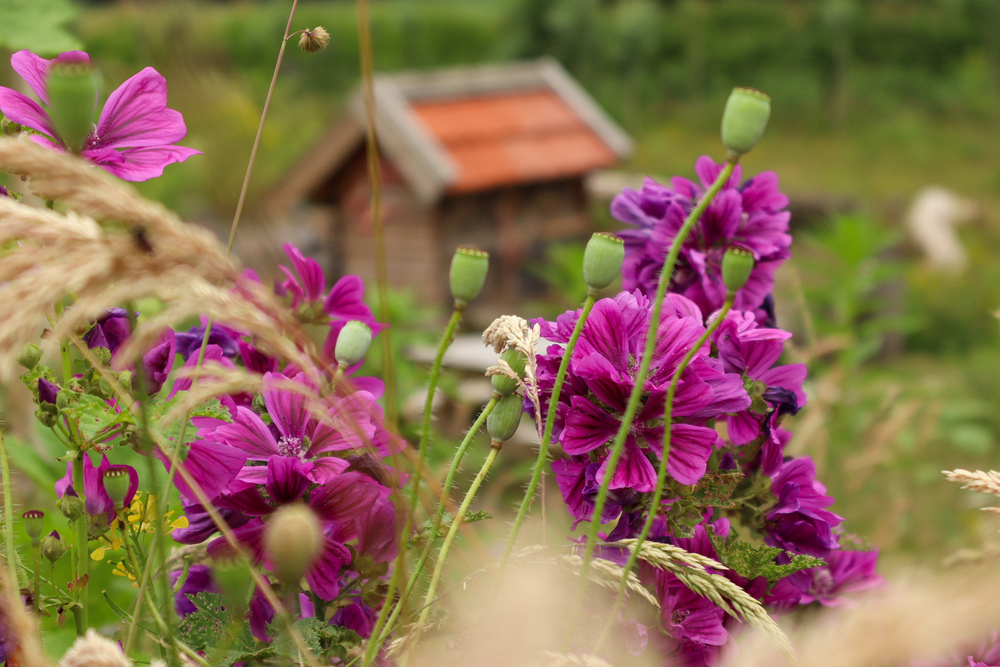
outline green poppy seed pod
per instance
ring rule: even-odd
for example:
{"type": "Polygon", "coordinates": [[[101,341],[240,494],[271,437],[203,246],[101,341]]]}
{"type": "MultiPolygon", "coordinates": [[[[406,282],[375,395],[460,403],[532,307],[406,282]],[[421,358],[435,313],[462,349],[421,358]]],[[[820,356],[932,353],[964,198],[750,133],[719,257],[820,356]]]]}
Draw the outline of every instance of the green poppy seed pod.
{"type": "Polygon", "coordinates": [[[473,246],[462,246],[457,248],[453,257],[450,270],[450,288],[456,305],[463,306],[477,297],[483,288],[489,265],[489,253],[473,246]]]}
{"type": "Polygon", "coordinates": [[[38,541],[42,534],[44,526],[44,512],[37,510],[27,510],[22,515],[25,531],[31,539],[32,546],[38,546],[38,541]]]}
{"type": "Polygon", "coordinates": [[[105,470],[102,477],[102,482],[105,490],[114,505],[116,511],[120,510],[124,507],[124,503],[129,491],[131,480],[129,475],[125,468],[119,467],[105,470]]]}
{"type": "Polygon", "coordinates": [[[749,88],[734,88],[728,99],[724,110],[721,127],[723,144],[732,155],[740,156],[748,152],[759,142],[766,128],[770,115],[771,97],[757,90],[749,88]]]}
{"type": "MultiPolygon", "coordinates": [[[[523,379],[526,362],[524,355],[514,348],[509,348],[500,355],[500,359],[504,361],[523,379]]],[[[498,393],[502,395],[506,395],[510,394],[516,390],[518,386],[518,382],[513,378],[503,375],[493,375],[491,378],[493,389],[498,393]]]]}
{"type": "Polygon", "coordinates": [[[31,343],[26,343],[21,349],[17,357],[17,362],[23,367],[29,370],[33,369],[38,363],[42,356],[42,350],[38,345],[31,343]]]}
{"type": "Polygon", "coordinates": [[[56,562],[65,554],[67,550],[58,532],[52,531],[49,535],[41,539],[40,546],[41,554],[52,563],[56,562]]]}
{"type": "Polygon", "coordinates": [[[338,335],[335,347],[335,357],[338,363],[347,366],[352,366],[362,361],[370,346],[372,339],[372,329],[360,321],[348,321],[338,335]]]}
{"type": "Polygon", "coordinates": [[[58,133],[71,152],[78,153],[82,150],[85,141],[92,130],[97,93],[96,77],[89,64],[84,62],[62,63],[55,62],[50,67],[48,79],[48,90],[50,99],[49,114],[58,133]]]}
{"type": "Polygon", "coordinates": [[[75,521],[84,515],[85,509],[84,503],[79,497],[66,494],[56,502],[56,507],[69,521],[75,521]]]}
{"type": "Polygon", "coordinates": [[[273,565],[276,574],[283,583],[295,586],[321,553],[323,545],[322,527],[314,512],[307,506],[299,504],[281,506],[272,516],[266,526],[264,536],[264,553],[273,565]]]}
{"type": "Polygon", "coordinates": [[[330,35],[322,26],[318,26],[310,30],[303,30],[300,36],[299,43],[299,47],[306,52],[313,53],[325,49],[328,45],[330,41],[330,35]]]}
{"type": "Polygon", "coordinates": [[[519,426],[523,409],[523,398],[517,394],[510,394],[501,398],[487,418],[487,430],[493,442],[504,442],[512,437],[519,426]]]}
{"type": "Polygon", "coordinates": [[[729,295],[733,295],[745,285],[755,265],[752,251],[742,246],[732,245],[727,248],[724,254],[721,266],[723,282],[729,295]]]}
{"type": "Polygon", "coordinates": [[[599,290],[609,286],[614,280],[620,276],[624,257],[624,241],[615,234],[604,232],[593,233],[585,249],[583,264],[583,277],[589,288],[599,290]]]}

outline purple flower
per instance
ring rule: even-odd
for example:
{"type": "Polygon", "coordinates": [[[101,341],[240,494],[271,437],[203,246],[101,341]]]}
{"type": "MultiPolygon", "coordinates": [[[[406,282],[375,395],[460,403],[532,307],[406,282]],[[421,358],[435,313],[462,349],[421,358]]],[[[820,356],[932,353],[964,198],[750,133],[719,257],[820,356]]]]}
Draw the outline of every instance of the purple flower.
{"type": "MultiPolygon", "coordinates": [[[[180,616],[184,617],[198,610],[190,596],[203,592],[219,593],[219,589],[215,585],[211,569],[204,565],[196,564],[189,567],[186,579],[179,589],[174,593],[175,609],[180,616]]],[[[175,586],[182,573],[181,569],[169,573],[169,579],[171,587],[175,586]]]]}
{"type": "Polygon", "coordinates": [[[847,599],[843,594],[871,589],[882,583],[882,577],[875,573],[879,551],[860,551],[834,550],[825,557],[826,565],[804,571],[810,578],[810,584],[800,600],[800,604],[808,604],[814,601],[829,607],[842,605],[847,599]]]}
{"type": "Polygon", "coordinates": [[[90,349],[105,347],[113,354],[117,351],[118,347],[127,339],[131,332],[130,314],[127,309],[117,308],[107,308],[104,315],[99,318],[85,335],[84,340],[90,349]]]}
{"type": "MultiPolygon", "coordinates": [[[[613,299],[602,299],[593,308],[574,351],[558,406],[548,406],[557,411],[555,434],[571,461],[556,465],[557,482],[575,518],[583,519],[590,510],[591,479],[603,480],[611,442],[618,431],[641,360],[651,310],[648,300],[640,293],[623,292],[613,299]],[[599,463],[597,470],[588,470],[591,463],[599,463]]],[[[623,451],[609,489],[648,493],[654,490],[664,428],[662,423],[667,389],[682,358],[704,332],[701,315],[696,306],[683,297],[671,295],[665,303],[640,407],[629,429],[623,451]]],[[[715,430],[704,425],[707,419],[749,407],[750,401],[738,376],[724,373],[719,361],[708,358],[709,346],[703,347],[682,375],[674,400],[673,417],[683,422],[671,424],[671,446],[667,463],[668,474],[682,484],[695,484],[705,473],[709,457],[721,440],[715,430]]],[[[543,401],[548,401],[564,348],[553,344],[539,359],[539,379],[543,401]]],[[[566,342],[578,314],[569,312],[553,322],[538,321],[544,337],[554,342],[566,342]]]]}
{"type": "MultiPolygon", "coordinates": [[[[791,236],[787,233],[790,214],[785,210],[789,201],[778,189],[778,179],[774,172],[762,173],[740,184],[741,169],[738,164],[732,176],[696,224],[682,247],[669,291],[687,296],[708,314],[723,306],[726,291],[721,278],[721,261],[726,249],[733,244],[740,244],[753,252],[756,265],[747,283],[737,294],[735,309],[747,311],[757,311],[772,290],[774,271],[790,254],[791,236]]],[[[701,157],[694,166],[701,184],[677,177],[671,180],[672,189],[647,178],[641,190],[626,189],[612,201],[611,212],[618,220],[638,227],[619,233],[626,243],[626,254],[623,270],[623,287],[628,290],[640,289],[649,296],[655,292],[660,273],[672,242],[687,216],[723,167],[707,157],[701,157]]]]}
{"type": "MultiPolygon", "coordinates": [[[[58,151],[77,151],[85,158],[119,178],[131,181],[143,181],[160,176],[167,165],[185,160],[201,151],[174,145],[188,133],[182,116],[178,111],[168,108],[166,80],[154,69],[147,67],[126,81],[110,95],[96,124],[82,146],[67,146],[45,109],[29,97],[11,89],[0,86],[0,110],[11,120],[38,132],[30,138],[36,143],[58,151]]],[[[53,60],[47,60],[23,49],[11,57],[12,68],[21,76],[43,104],[49,104],[48,83],[49,70],[54,63],[90,63],[89,56],[85,52],[73,51],[63,53],[53,60]]]]}
{"type": "MultiPolygon", "coordinates": [[[[116,514],[113,502],[104,489],[103,476],[108,470],[124,470],[128,474],[130,482],[128,491],[124,500],[124,505],[128,506],[133,499],[138,489],[138,474],[133,467],[126,465],[111,465],[106,455],[102,456],[101,464],[95,468],[88,454],[83,454],[83,470],[85,501],[85,508],[89,515],[94,516],[101,514],[105,514],[110,522],[116,514]]],[[[66,475],[55,484],[56,495],[61,499],[64,495],[79,496],[78,492],[73,487],[73,477],[72,462],[68,462],[66,475]]]]}
{"type": "Polygon", "coordinates": [[[60,390],[59,386],[43,378],[39,378],[38,383],[38,394],[39,402],[42,403],[56,404],[58,394],[60,390]]]}
{"type": "Polygon", "coordinates": [[[766,513],[765,542],[769,545],[797,553],[827,558],[832,550],[840,548],[833,529],[841,523],[843,518],[825,509],[834,503],[833,498],[825,495],[826,488],[815,479],[815,465],[809,456],[785,461],[772,479],[771,490],[778,502],[766,513]]]}
{"type": "Polygon", "coordinates": [[[0,594],[0,663],[4,663],[14,658],[16,652],[20,645],[20,640],[11,628],[6,612],[7,603],[2,598],[2,594],[0,594]]]}

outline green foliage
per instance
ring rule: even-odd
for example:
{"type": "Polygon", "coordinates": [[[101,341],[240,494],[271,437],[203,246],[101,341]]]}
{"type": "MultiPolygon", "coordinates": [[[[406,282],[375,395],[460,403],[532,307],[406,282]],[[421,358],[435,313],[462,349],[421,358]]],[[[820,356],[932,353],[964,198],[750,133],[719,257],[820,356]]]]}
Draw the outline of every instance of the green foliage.
{"type": "Polygon", "coordinates": [[[76,17],[76,10],[69,0],[0,0],[0,47],[14,51],[26,49],[38,54],[48,56],[55,55],[63,51],[81,49],[81,42],[67,30],[66,25],[76,17]]]}
{"type": "Polygon", "coordinates": [[[739,505],[738,501],[732,499],[733,492],[744,479],[744,474],[738,470],[729,472],[709,473],[704,476],[695,487],[691,497],[696,500],[698,505],[705,507],[717,507],[725,509],[736,509],[739,505]]]}
{"type": "Polygon", "coordinates": [[[769,586],[794,572],[824,565],[826,561],[809,556],[789,553],[781,549],[764,545],[755,545],[739,539],[734,532],[725,540],[710,529],[709,536],[721,562],[741,576],[752,580],[761,577],[766,577],[769,586]],[[776,557],[786,553],[792,559],[786,564],[776,564],[776,557]]]}

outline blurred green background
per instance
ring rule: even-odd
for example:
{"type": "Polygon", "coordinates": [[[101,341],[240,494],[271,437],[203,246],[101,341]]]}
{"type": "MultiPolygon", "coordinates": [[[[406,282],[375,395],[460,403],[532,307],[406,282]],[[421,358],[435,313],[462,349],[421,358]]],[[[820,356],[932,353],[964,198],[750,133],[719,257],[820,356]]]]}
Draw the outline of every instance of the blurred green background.
{"type": "MultiPolygon", "coordinates": [[[[933,563],[959,548],[975,546],[997,534],[975,496],[943,481],[941,469],[998,467],[1000,450],[1000,340],[995,312],[1000,303],[1000,88],[1000,2],[993,0],[377,0],[371,4],[377,70],[423,69],[550,55],[555,56],[636,140],[635,156],[622,169],[656,176],[691,175],[698,155],[723,156],[717,128],[725,97],[734,85],[758,87],[773,96],[774,115],[762,144],[743,160],[745,174],[774,169],[798,210],[814,212],[793,220],[794,258],[778,273],[778,323],[796,332],[787,360],[810,363],[809,406],[787,424],[797,433],[791,451],[814,456],[849,530],[895,559],[933,563]],[[904,211],[922,187],[945,186],[976,205],[977,215],[958,232],[970,259],[964,271],[949,273],[929,269],[903,227],[904,211]]],[[[139,188],[196,221],[227,225],[234,209],[288,12],[288,2],[80,2],[57,16],[101,66],[108,90],[147,64],[167,76],[171,106],[183,111],[190,131],[186,144],[205,152],[139,188]]],[[[289,48],[275,94],[251,186],[247,220],[252,220],[271,187],[331,122],[358,83],[357,11],[353,2],[301,1],[294,29],[323,25],[333,37],[329,49],[316,55],[289,48]]],[[[545,274],[564,286],[581,254],[558,247],[545,274]]],[[[395,301],[397,339],[427,322],[402,298],[395,301]]],[[[526,455],[496,476],[513,497],[519,492],[526,455]]],[[[418,391],[424,371],[402,364],[402,397],[418,391]]],[[[522,316],[548,315],[573,305],[573,287],[563,304],[526,305],[522,316]]],[[[594,207],[600,226],[614,228],[604,203],[594,207]]],[[[0,67],[0,83],[14,85],[14,72],[0,67]]],[[[457,382],[445,380],[442,386],[458,393],[457,382]]]]}

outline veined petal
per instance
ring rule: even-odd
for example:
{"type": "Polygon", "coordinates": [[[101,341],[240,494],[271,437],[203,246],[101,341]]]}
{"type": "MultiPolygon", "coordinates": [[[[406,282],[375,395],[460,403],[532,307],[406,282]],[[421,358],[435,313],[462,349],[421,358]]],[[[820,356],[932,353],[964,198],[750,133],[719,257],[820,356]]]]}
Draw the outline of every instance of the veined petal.
{"type": "Polygon", "coordinates": [[[357,518],[372,509],[380,494],[378,484],[365,475],[355,472],[347,472],[331,480],[311,493],[309,505],[324,522],[334,523],[357,518]]]}
{"type": "Polygon", "coordinates": [[[217,429],[210,437],[214,440],[221,442],[245,452],[248,458],[255,460],[267,460],[270,456],[279,454],[278,445],[270,431],[260,418],[250,410],[240,405],[234,423],[223,426],[217,429]]]}
{"type": "Polygon", "coordinates": [[[0,112],[10,120],[21,125],[45,134],[49,137],[54,138],[58,136],[50,118],[43,108],[39,104],[22,94],[12,89],[0,86],[0,112]]]}
{"type": "Polygon", "coordinates": [[[362,279],[355,275],[345,275],[334,284],[324,302],[323,310],[328,316],[361,321],[371,326],[374,322],[374,318],[370,310],[363,302],[364,285],[362,279]]]}
{"type": "Polygon", "coordinates": [[[11,56],[11,66],[25,81],[33,91],[46,104],[50,103],[47,88],[47,79],[49,70],[53,62],[68,63],[89,63],[90,59],[87,53],[80,51],[70,51],[64,52],[52,60],[45,59],[27,50],[21,50],[11,56]]]}
{"type": "Polygon", "coordinates": [[[707,462],[711,455],[715,444],[720,440],[717,432],[709,428],[684,424],[674,424],[671,428],[671,442],[667,465],[667,469],[670,475],[681,484],[690,485],[696,484],[705,474],[707,467],[707,462]]]}
{"type": "Polygon", "coordinates": [[[306,423],[310,417],[305,408],[305,396],[301,393],[287,387],[295,381],[279,373],[266,373],[263,378],[263,394],[265,405],[276,426],[281,434],[286,437],[302,439],[305,435],[306,423]]]}
{"type": "Polygon", "coordinates": [[[285,243],[282,247],[290,259],[300,279],[300,284],[303,289],[305,299],[310,302],[318,300],[322,295],[325,289],[325,278],[319,263],[312,259],[304,257],[299,249],[290,243],[285,243]]]}
{"type": "Polygon", "coordinates": [[[616,435],[621,421],[602,410],[586,399],[579,396],[571,396],[571,409],[567,416],[561,439],[562,447],[567,454],[574,455],[585,454],[609,442],[616,435]]]}
{"type": "Polygon", "coordinates": [[[323,551],[316,563],[310,568],[305,577],[312,591],[320,598],[326,600],[332,600],[336,598],[340,591],[339,579],[343,568],[351,559],[351,554],[345,546],[328,536],[324,538],[325,542],[323,551]]]}
{"type": "Polygon", "coordinates": [[[104,146],[85,149],[81,154],[89,160],[113,175],[126,181],[140,182],[161,176],[165,167],[171,164],[182,162],[191,156],[201,154],[198,150],[180,146],[161,145],[152,147],[132,148],[120,151],[104,146]]]}
{"type": "Polygon", "coordinates": [[[167,107],[167,88],[165,78],[151,67],[147,67],[126,81],[110,95],[101,113],[97,126],[96,136],[89,147],[110,147],[117,148],[156,147],[168,145],[183,139],[187,132],[181,113],[167,107]]]}

